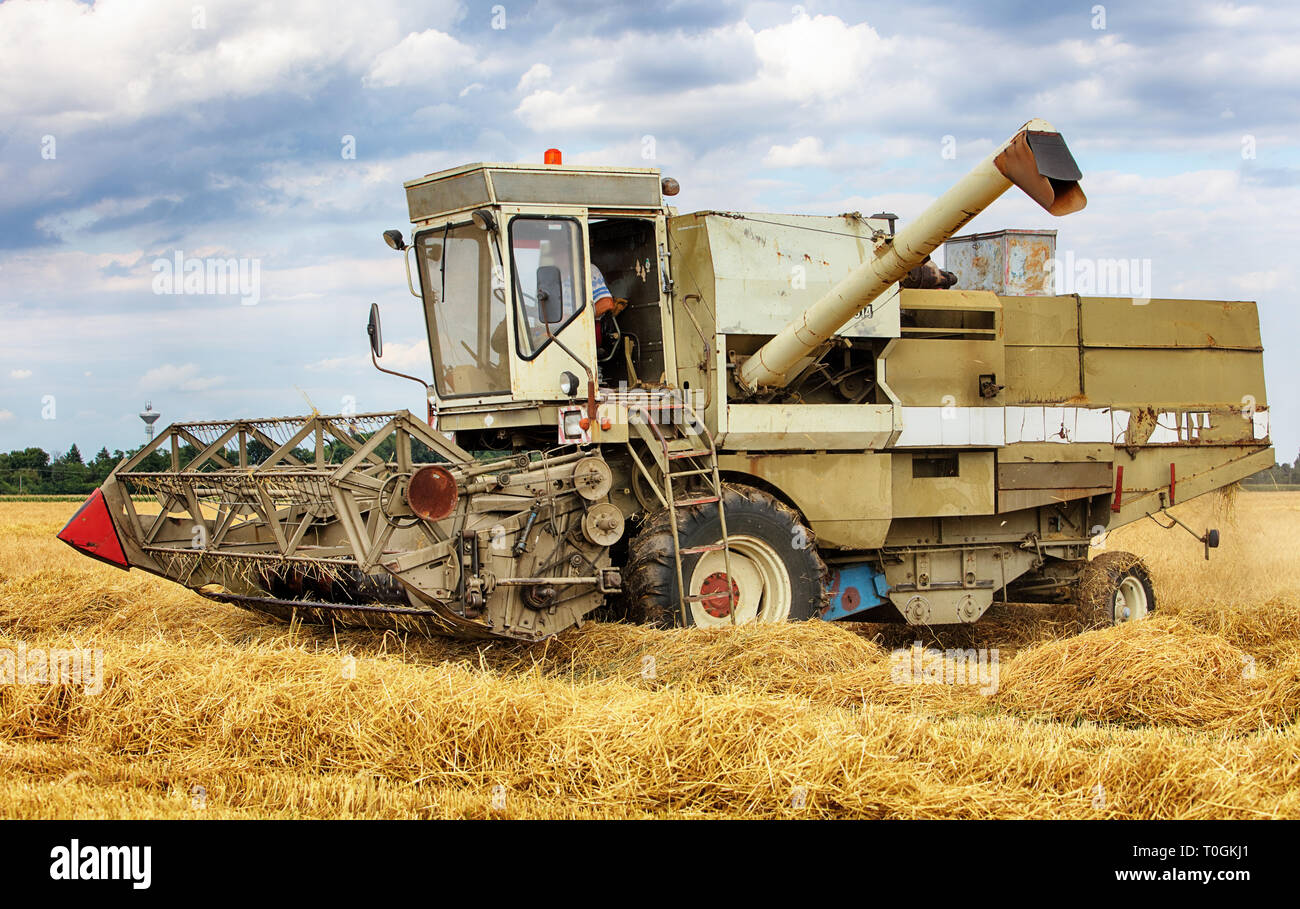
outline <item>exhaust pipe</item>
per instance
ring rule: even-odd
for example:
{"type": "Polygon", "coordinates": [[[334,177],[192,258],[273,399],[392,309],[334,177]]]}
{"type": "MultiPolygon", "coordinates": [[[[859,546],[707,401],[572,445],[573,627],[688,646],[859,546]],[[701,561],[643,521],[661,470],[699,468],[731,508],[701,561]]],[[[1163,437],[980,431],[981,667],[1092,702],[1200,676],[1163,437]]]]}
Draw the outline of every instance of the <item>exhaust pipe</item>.
{"type": "Polygon", "coordinates": [[[783,388],[793,376],[794,366],[834,336],[854,315],[915,267],[1014,184],[1052,215],[1060,216],[1084,209],[1087,200],[1078,183],[1082,175],[1061,135],[1047,121],[1032,119],[888,242],[751,356],[736,371],[735,378],[742,395],[753,395],[763,388],[783,388]]]}

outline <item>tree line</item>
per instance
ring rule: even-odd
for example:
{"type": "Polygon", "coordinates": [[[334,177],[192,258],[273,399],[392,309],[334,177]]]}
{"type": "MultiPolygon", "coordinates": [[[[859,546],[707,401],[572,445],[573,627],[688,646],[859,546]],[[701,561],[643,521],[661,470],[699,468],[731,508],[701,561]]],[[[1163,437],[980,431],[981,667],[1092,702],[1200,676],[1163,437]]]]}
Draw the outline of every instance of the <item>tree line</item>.
{"type": "Polygon", "coordinates": [[[1253,488],[1266,489],[1285,486],[1295,486],[1300,485],[1300,454],[1293,464],[1275,463],[1273,467],[1261,471],[1244,480],[1242,484],[1253,488]]]}
{"type": "MultiPolygon", "coordinates": [[[[101,485],[118,464],[142,450],[142,445],[128,451],[118,449],[111,452],[103,446],[92,460],[86,461],[75,442],[65,453],[53,455],[36,446],[0,454],[0,495],[35,495],[88,494],[101,485]]],[[[164,445],[148,454],[135,469],[141,471],[167,471],[172,469],[171,449],[164,445]]],[[[324,445],[323,456],[326,463],[341,464],[354,453],[350,446],[331,440],[324,445]]],[[[249,439],[245,447],[248,463],[255,465],[267,460],[273,451],[255,439],[249,439]]],[[[443,460],[416,438],[411,440],[413,460],[419,464],[443,460]]],[[[391,435],[376,447],[375,453],[386,461],[395,458],[396,439],[391,435]]],[[[189,445],[180,445],[177,462],[184,468],[198,452],[189,445]]],[[[300,447],[293,450],[293,457],[311,464],[315,459],[315,449],[300,447]]],[[[235,451],[229,449],[220,453],[233,463],[239,457],[235,451]]],[[[203,469],[215,469],[210,461],[203,469]]]]}

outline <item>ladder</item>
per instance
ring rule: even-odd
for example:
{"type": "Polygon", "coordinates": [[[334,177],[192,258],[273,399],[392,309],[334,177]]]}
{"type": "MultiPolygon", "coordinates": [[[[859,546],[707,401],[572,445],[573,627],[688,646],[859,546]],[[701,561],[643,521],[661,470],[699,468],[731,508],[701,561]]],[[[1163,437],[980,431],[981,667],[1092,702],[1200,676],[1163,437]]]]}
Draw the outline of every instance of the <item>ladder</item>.
{"type": "Polygon", "coordinates": [[[703,421],[676,391],[669,391],[653,398],[650,406],[631,406],[627,414],[630,426],[649,449],[659,470],[662,486],[629,439],[628,449],[639,470],[668,512],[672,541],[680,612],[683,626],[687,625],[689,603],[716,600],[722,592],[688,593],[682,563],[683,556],[716,552],[722,552],[726,584],[727,614],[734,625],[736,621],[737,593],[731,567],[731,553],[715,441],[703,421]],[[678,514],[682,508],[713,505],[718,510],[721,538],[718,542],[684,549],[680,545],[678,514]],[[698,489],[701,479],[705,486],[702,492],[698,489]],[[649,412],[652,405],[658,414],[649,412]]]}

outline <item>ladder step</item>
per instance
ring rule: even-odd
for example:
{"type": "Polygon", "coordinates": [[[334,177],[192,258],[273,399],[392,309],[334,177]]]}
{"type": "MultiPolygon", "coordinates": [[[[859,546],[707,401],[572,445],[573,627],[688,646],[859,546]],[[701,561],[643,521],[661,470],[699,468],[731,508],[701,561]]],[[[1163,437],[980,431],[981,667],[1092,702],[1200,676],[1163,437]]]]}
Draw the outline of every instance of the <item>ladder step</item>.
{"type": "Polygon", "coordinates": [[[697,505],[717,503],[721,500],[719,496],[706,496],[698,498],[679,500],[673,501],[674,507],[685,507],[697,505]]]}
{"type": "Polygon", "coordinates": [[[678,551],[682,555],[690,555],[710,552],[721,551],[727,548],[725,544],[718,543],[701,546],[685,548],[678,551]]]}
{"type": "Polygon", "coordinates": [[[674,478],[678,478],[691,476],[710,475],[714,472],[712,467],[695,469],[679,471],[674,471],[670,474],[674,478]]]}
{"type": "Polygon", "coordinates": [[[712,454],[711,450],[707,449],[694,449],[690,450],[670,451],[668,455],[669,459],[672,460],[705,456],[712,454]]]}

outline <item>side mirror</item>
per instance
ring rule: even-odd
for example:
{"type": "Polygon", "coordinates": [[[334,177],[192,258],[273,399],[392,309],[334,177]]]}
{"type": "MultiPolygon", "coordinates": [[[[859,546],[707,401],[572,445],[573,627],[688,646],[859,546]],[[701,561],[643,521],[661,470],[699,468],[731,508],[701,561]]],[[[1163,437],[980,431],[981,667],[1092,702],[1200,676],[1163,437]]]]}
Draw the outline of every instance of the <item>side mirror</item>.
{"type": "Polygon", "coordinates": [[[547,325],[559,323],[563,320],[563,296],[561,274],[558,266],[546,265],[538,268],[536,275],[537,297],[540,320],[547,325]]]}
{"type": "Polygon", "coordinates": [[[382,357],[382,339],[379,309],[377,304],[371,303],[367,330],[372,354],[376,359],[382,357]]]}

